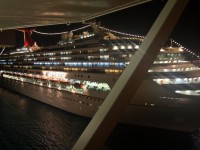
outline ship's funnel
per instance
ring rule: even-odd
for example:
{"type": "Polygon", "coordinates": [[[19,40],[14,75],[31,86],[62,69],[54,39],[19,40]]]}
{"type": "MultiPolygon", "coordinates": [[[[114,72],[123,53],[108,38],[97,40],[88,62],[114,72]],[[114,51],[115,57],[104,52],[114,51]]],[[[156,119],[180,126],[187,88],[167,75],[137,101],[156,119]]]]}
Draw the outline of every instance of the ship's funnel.
{"type": "Polygon", "coordinates": [[[20,31],[24,33],[24,47],[27,47],[28,48],[33,46],[34,44],[34,43],[31,37],[31,31],[33,30],[27,29],[20,29],[17,31],[20,31]]]}

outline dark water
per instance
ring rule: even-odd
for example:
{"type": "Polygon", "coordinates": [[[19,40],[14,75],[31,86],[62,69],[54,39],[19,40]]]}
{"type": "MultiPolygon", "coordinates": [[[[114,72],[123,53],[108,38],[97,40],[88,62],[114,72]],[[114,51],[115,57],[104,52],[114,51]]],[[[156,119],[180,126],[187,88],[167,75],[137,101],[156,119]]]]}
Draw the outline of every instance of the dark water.
{"type": "Polygon", "coordinates": [[[62,150],[70,149],[74,144],[87,125],[89,121],[88,119],[76,116],[57,109],[28,98],[6,90],[0,89],[0,143],[1,149],[25,149],[30,150],[34,149],[38,149],[44,150],[42,149],[62,150]]]}
{"type": "MultiPolygon", "coordinates": [[[[77,116],[63,111],[39,102],[23,96],[4,89],[0,88],[0,149],[5,150],[70,150],[73,146],[89,122],[89,119],[77,116]]],[[[188,133],[143,127],[131,126],[124,125],[118,124],[114,129],[110,136],[106,142],[102,149],[105,150],[146,150],[150,149],[155,150],[200,150],[200,131],[196,131],[192,133],[188,133]]]]}
{"type": "Polygon", "coordinates": [[[123,149],[130,150],[200,150],[200,132],[198,131],[197,131],[193,133],[189,133],[159,129],[150,128],[144,127],[137,127],[135,126],[131,128],[131,127],[120,125],[115,128],[114,131],[109,139],[106,144],[108,145],[109,149],[116,150],[125,150],[123,149]]]}

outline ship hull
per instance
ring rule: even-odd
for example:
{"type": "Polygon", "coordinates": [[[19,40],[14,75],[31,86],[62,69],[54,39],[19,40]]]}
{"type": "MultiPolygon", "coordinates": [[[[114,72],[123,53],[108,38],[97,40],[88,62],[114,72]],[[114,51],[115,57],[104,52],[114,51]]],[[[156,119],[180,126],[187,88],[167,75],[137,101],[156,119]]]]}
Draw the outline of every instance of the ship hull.
{"type": "MultiPolygon", "coordinates": [[[[140,87],[134,98],[130,102],[120,120],[120,123],[160,128],[174,130],[188,131],[190,132],[195,130],[199,128],[200,122],[197,115],[200,111],[198,108],[191,105],[186,107],[180,103],[164,102],[163,104],[159,99],[155,97],[155,92],[152,98],[148,87],[148,85],[155,88],[151,88],[157,91],[158,96],[163,96],[162,92],[163,93],[173,96],[174,95],[167,90],[159,86],[150,80],[145,80],[140,87]]],[[[0,83],[1,86],[12,91],[16,92],[41,102],[80,116],[92,118],[92,117],[96,112],[101,105],[104,100],[93,100],[91,97],[69,92],[37,85],[16,80],[1,78],[0,83]]],[[[195,105],[199,105],[197,101],[195,105]]],[[[192,99],[196,99],[193,96],[192,99]]],[[[174,96],[178,95],[176,94],[174,96]]]]}

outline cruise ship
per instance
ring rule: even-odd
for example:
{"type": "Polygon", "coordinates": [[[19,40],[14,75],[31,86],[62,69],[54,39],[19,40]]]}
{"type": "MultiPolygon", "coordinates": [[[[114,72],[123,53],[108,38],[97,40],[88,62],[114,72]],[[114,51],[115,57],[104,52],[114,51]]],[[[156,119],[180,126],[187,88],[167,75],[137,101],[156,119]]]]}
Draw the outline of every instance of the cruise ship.
{"type": "MultiPolygon", "coordinates": [[[[136,53],[140,53],[139,49],[140,45],[145,37],[132,35],[107,29],[97,24],[92,23],[86,27],[71,31],[62,36],[64,40],[60,41],[55,45],[40,47],[35,44],[28,48],[26,40],[26,47],[20,49],[10,50],[5,50],[0,56],[0,86],[11,90],[39,101],[71,113],[82,116],[91,118],[99,108],[106,97],[123,71],[129,64],[130,58],[136,53]]],[[[154,62],[149,69],[147,75],[140,86],[138,90],[125,111],[120,121],[121,123],[180,130],[192,130],[197,129],[200,125],[199,118],[195,119],[195,115],[199,112],[200,100],[200,81],[199,56],[195,53],[185,48],[173,40],[171,43],[162,47],[154,62]]],[[[28,37],[28,30],[23,30],[28,37]]],[[[32,32],[40,33],[34,30],[32,32]]]]}

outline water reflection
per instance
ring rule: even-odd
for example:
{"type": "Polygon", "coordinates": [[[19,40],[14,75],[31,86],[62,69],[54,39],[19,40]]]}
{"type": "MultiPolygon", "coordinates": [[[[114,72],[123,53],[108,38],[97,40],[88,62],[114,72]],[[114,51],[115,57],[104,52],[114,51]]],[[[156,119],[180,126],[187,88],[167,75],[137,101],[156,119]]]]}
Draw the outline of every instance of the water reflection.
{"type": "MultiPolygon", "coordinates": [[[[47,105],[37,101],[0,88],[0,143],[1,149],[6,150],[23,150],[21,149],[32,150],[36,149],[43,150],[49,149],[56,150],[70,150],[73,146],[89,122],[90,120],[86,118],[81,117],[71,114],[47,105]]],[[[102,149],[105,150],[113,150],[130,149],[145,150],[149,149],[158,150],[175,150],[179,149],[184,150],[200,150],[200,129],[192,133],[188,133],[158,129],[142,127],[123,125],[118,124],[113,130],[113,131],[105,144],[102,149]]]]}
{"type": "Polygon", "coordinates": [[[0,88],[0,139],[1,143],[0,144],[2,149],[52,149],[56,150],[57,149],[62,150],[71,149],[74,144],[80,135],[87,125],[89,121],[89,119],[77,116],[52,107],[34,100],[28,98],[6,90],[0,88]]]}

